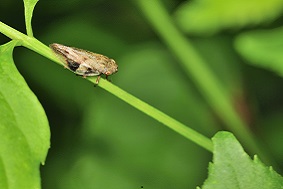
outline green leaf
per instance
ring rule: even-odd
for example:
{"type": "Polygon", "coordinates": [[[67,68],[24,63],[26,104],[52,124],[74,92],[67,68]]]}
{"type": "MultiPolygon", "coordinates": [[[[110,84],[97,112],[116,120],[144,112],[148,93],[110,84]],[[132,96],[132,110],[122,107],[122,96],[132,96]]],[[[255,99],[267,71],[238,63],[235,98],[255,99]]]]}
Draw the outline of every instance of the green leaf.
{"type": "Polygon", "coordinates": [[[37,0],[24,0],[25,16],[25,21],[27,33],[28,36],[32,37],[33,35],[31,22],[34,8],[36,4],[39,1],[37,0]]]}
{"type": "Polygon", "coordinates": [[[190,33],[203,34],[213,34],[223,29],[232,28],[234,29],[249,25],[255,25],[260,23],[269,21],[273,20],[281,14],[283,6],[283,0],[248,0],[250,1],[242,0],[203,0],[201,1],[197,0],[193,0],[195,1],[190,1],[184,4],[177,10],[176,15],[176,21],[183,31],[190,33]]]}
{"type": "Polygon", "coordinates": [[[0,129],[0,136],[1,140],[0,145],[0,188],[5,189],[7,188],[12,189],[27,188],[31,189],[36,188],[40,188],[40,177],[39,168],[40,162],[44,162],[50,143],[50,133],[46,116],[44,110],[36,97],[29,88],[24,80],[16,68],[13,62],[12,55],[13,48],[17,45],[18,41],[13,41],[4,45],[0,46],[0,129]]]}
{"type": "Polygon", "coordinates": [[[205,182],[202,188],[205,189],[228,189],[226,188],[233,189],[276,189],[283,188],[283,178],[278,174],[270,167],[265,166],[255,155],[254,160],[253,160],[245,153],[241,145],[236,139],[232,133],[226,132],[219,132],[212,138],[214,145],[214,151],[213,162],[209,166],[209,177],[205,182]]]}
{"type": "Polygon", "coordinates": [[[280,75],[283,76],[283,27],[279,27],[281,28],[270,30],[266,30],[247,32],[237,37],[235,42],[235,46],[238,52],[252,64],[275,71],[280,75]]]}

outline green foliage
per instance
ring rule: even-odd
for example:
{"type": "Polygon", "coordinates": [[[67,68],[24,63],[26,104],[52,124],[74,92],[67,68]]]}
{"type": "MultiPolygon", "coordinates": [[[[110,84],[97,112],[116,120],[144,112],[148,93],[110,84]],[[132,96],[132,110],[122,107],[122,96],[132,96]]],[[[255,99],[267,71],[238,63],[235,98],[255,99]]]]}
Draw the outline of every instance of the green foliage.
{"type": "Polygon", "coordinates": [[[249,156],[244,151],[241,145],[231,133],[227,132],[218,132],[212,139],[214,146],[213,158],[213,162],[209,166],[209,175],[202,188],[205,189],[228,189],[248,189],[278,189],[283,188],[283,178],[278,174],[270,167],[266,167],[258,158],[256,155],[252,161],[249,156]]]}
{"type": "Polygon", "coordinates": [[[0,100],[0,136],[1,140],[0,147],[0,189],[7,189],[30,188],[40,188],[40,181],[39,166],[40,162],[44,163],[45,159],[50,143],[49,144],[50,135],[47,118],[41,105],[36,97],[27,85],[25,81],[16,68],[12,58],[12,53],[15,45],[17,45],[18,41],[13,41],[0,47],[0,100]]]}
{"type": "Polygon", "coordinates": [[[198,0],[194,0],[185,3],[179,7],[176,13],[176,21],[183,31],[190,33],[199,34],[206,34],[210,35],[224,29],[238,29],[245,26],[251,26],[259,24],[265,22],[273,20],[278,17],[281,13],[283,8],[283,2],[280,0],[248,0],[250,1],[242,0],[204,0],[200,1],[198,0]]]}
{"type": "MultiPolygon", "coordinates": [[[[0,146],[0,155],[2,159],[2,148],[8,151],[0,162],[0,188],[12,188],[11,181],[16,180],[14,188],[40,188],[39,163],[44,161],[49,145],[49,133],[46,117],[38,101],[31,92],[13,64],[12,53],[15,45],[23,46],[47,58],[45,58],[17,47],[14,58],[20,72],[42,103],[50,122],[52,133],[52,147],[49,152],[46,165],[42,167],[42,188],[62,189],[83,188],[148,188],[176,189],[193,188],[205,179],[210,154],[198,146],[212,151],[212,141],[200,133],[210,136],[225,127],[234,133],[249,152],[258,152],[261,159],[273,162],[270,155],[281,161],[282,157],[280,134],[282,119],[271,122],[261,111],[282,111],[269,104],[270,110],[265,110],[268,100],[257,100],[258,96],[252,99],[260,112],[255,112],[249,101],[245,98],[255,91],[247,87],[242,75],[247,74],[249,81],[258,81],[253,73],[242,67],[242,61],[233,48],[234,36],[220,35],[207,38],[189,38],[176,27],[174,21],[161,0],[149,1],[145,0],[131,1],[106,1],[102,0],[42,1],[38,3],[33,22],[38,39],[34,38],[31,25],[31,20],[37,0],[24,0],[27,36],[0,21],[0,31],[14,41],[1,46],[0,66],[7,69],[0,77],[3,81],[0,85],[1,94],[6,94],[3,104],[0,100],[0,130],[0,137],[3,142],[0,146]],[[115,59],[119,66],[119,73],[111,77],[112,83],[102,78],[98,86],[93,88],[96,78],[87,78],[91,83],[63,68],[61,63],[46,45],[56,42],[104,54],[115,59]],[[263,153],[256,147],[261,145],[253,136],[262,130],[262,138],[268,139],[272,148],[272,153],[261,146],[263,153]],[[251,122],[257,132],[249,132],[251,122]],[[152,28],[147,25],[145,18],[151,23],[152,28]],[[156,30],[156,35],[152,35],[151,29],[156,30]],[[144,17],[136,11],[137,6],[144,17]],[[251,115],[256,113],[260,115],[256,118],[251,115]],[[264,121],[264,130],[259,125],[264,121]],[[12,106],[7,107],[6,99],[12,106]],[[51,64],[51,60],[61,65],[51,64]],[[46,14],[50,16],[46,22],[46,14]],[[2,121],[6,124],[1,128],[2,121]],[[7,170],[14,172],[6,174],[7,170]]],[[[282,8],[282,2],[277,0],[256,2],[248,1],[223,2],[217,1],[191,1],[192,10],[184,5],[176,11],[177,22],[183,31],[210,34],[226,28],[239,28],[270,21],[278,17],[282,8]],[[198,23],[194,23],[188,19],[190,14],[198,23]],[[188,20],[189,24],[182,25],[182,20],[188,20]]],[[[234,137],[228,133],[219,133],[213,138],[214,146],[214,163],[210,165],[209,177],[203,186],[210,188],[216,183],[230,182],[225,188],[233,188],[235,179],[245,184],[255,180],[255,175],[267,180],[273,188],[281,187],[282,178],[272,170],[265,167],[257,158],[250,160],[234,137]],[[253,173],[248,175],[241,174],[242,167],[253,173]],[[237,171],[231,170],[234,165],[237,171]]],[[[257,37],[258,30],[251,33],[245,33],[236,39],[236,48],[246,60],[265,64],[276,59],[279,63],[280,56],[275,47],[268,49],[269,44],[275,45],[280,32],[271,33],[272,37],[261,34],[257,37]],[[252,49],[247,41],[252,41],[252,49]],[[271,56],[264,54],[266,50],[271,56]]],[[[18,2],[4,0],[0,8],[11,20],[18,12],[18,2]]],[[[277,88],[277,84],[273,83],[275,90],[267,90],[268,94],[282,96],[277,88]]],[[[261,82],[257,82],[261,92],[266,89],[261,82]]],[[[169,0],[167,4],[172,11],[174,4],[169,0]]],[[[10,20],[4,23],[19,27],[10,20]]],[[[265,79],[270,77],[263,74],[258,76],[265,79]]],[[[259,96],[263,93],[254,93],[259,96]]]]}
{"type": "Polygon", "coordinates": [[[236,48],[238,51],[250,64],[271,70],[277,73],[281,76],[283,76],[283,28],[281,27],[276,29],[270,30],[258,30],[244,33],[237,37],[235,43],[236,48]]]}
{"type": "MultiPolygon", "coordinates": [[[[102,79],[99,85],[117,96],[122,99],[148,114],[152,116],[161,122],[168,125],[181,134],[187,137],[191,138],[201,145],[210,150],[211,150],[211,141],[198,133],[194,131],[182,124],[174,120],[165,114],[152,107],[141,101],[132,96],[131,96],[112,84],[102,79]],[[177,124],[180,126],[173,126],[177,124]]],[[[38,41],[35,39],[27,36],[0,22],[1,28],[3,33],[12,38],[18,39],[20,44],[33,50],[55,61],[57,61],[54,55],[50,54],[50,50],[38,41]]],[[[184,176],[188,174],[182,174],[182,177],[171,173],[172,170],[168,169],[164,172],[163,167],[160,167],[161,163],[160,165],[156,167],[156,173],[151,177],[159,179],[163,176],[168,177],[173,177],[172,185],[176,185],[176,183],[179,179],[181,181],[180,186],[185,185],[185,181],[184,176]],[[159,175],[161,176],[154,176],[159,175]]],[[[94,184],[97,186],[95,187],[104,186],[107,188],[111,187],[117,187],[118,182],[114,183],[109,183],[107,177],[104,177],[98,180],[102,183],[100,183],[96,180],[89,179],[86,183],[82,181],[86,187],[94,184]]],[[[169,150],[164,150],[167,148],[163,147],[159,154],[154,154],[154,159],[158,159],[168,156],[164,162],[171,166],[169,162],[175,158],[170,155],[174,153],[169,150]]],[[[149,167],[145,170],[151,170],[152,167],[154,167],[155,163],[149,164],[147,161],[141,163],[145,166],[140,167],[141,161],[132,161],[132,166],[138,168],[137,173],[142,173],[143,176],[145,167],[149,167]]],[[[84,161],[82,165],[78,167],[82,172],[82,176],[84,175],[83,172],[90,168],[89,165],[96,166],[91,169],[96,170],[96,174],[104,172],[105,167],[101,167],[101,170],[97,169],[96,164],[90,164],[87,166],[83,166],[88,161],[84,161]]],[[[81,157],[75,157],[69,156],[79,160],[82,156],[87,156],[91,155],[87,151],[88,146],[83,146],[83,142],[79,148],[74,147],[72,152],[78,152],[74,154],[80,154],[80,150],[86,150],[86,154],[81,154],[81,157]]],[[[73,174],[65,174],[67,176],[62,179],[63,186],[71,187],[69,181],[73,179],[73,174]],[[67,180],[67,182],[64,181],[67,180]]],[[[89,106],[93,102],[86,98],[81,98],[81,95],[78,95],[78,104],[85,100],[86,100],[86,103],[80,105],[88,104],[89,106]]],[[[155,137],[152,137],[152,140],[147,139],[151,147],[153,143],[156,144],[156,148],[151,149],[153,150],[160,147],[160,143],[157,143],[155,137]]],[[[154,183],[142,181],[142,183],[149,185],[158,186],[165,186],[161,182],[154,183]]],[[[123,170],[118,180],[125,179],[125,181],[121,183],[129,183],[128,181],[129,179],[127,175],[123,176],[123,170]]],[[[84,180],[84,177],[80,177],[75,180],[78,185],[82,185],[80,179],[84,180]]],[[[54,87],[58,82],[56,81],[50,84],[53,88],[49,91],[53,91],[54,87]]],[[[113,167],[117,166],[116,164],[121,165],[120,161],[115,160],[113,167]]],[[[149,59],[151,57],[155,60],[159,60],[155,58],[155,54],[150,53],[149,59]]],[[[169,69],[166,74],[160,71],[159,74],[163,74],[165,75],[172,74],[169,69]]],[[[139,182],[133,182],[132,186],[142,185],[139,182]]],[[[33,72],[31,75],[35,75],[38,73],[42,76],[42,72],[33,72]]],[[[129,129],[125,129],[120,135],[114,135],[117,136],[121,136],[129,129]]],[[[112,137],[107,140],[111,141],[116,140],[113,135],[112,137]]],[[[180,143],[180,144],[184,145],[183,142],[178,142],[178,140],[174,139],[176,144],[180,143]]],[[[124,160],[131,156],[125,156],[123,161],[130,162],[129,160],[124,160]]],[[[167,53],[163,53],[158,56],[162,61],[161,57],[167,53]]],[[[105,110],[105,115],[109,114],[109,110],[105,110]]],[[[147,66],[152,68],[152,62],[147,62],[151,64],[147,66]]],[[[72,101],[72,106],[76,105],[76,102],[72,101]]],[[[185,156],[192,158],[193,156],[189,154],[185,156]]],[[[184,119],[185,111],[181,117],[184,119]]],[[[185,171],[183,167],[182,170],[189,173],[192,171],[185,171]]],[[[90,113],[94,112],[92,107],[90,113]]],[[[178,161],[181,159],[177,158],[177,159],[173,161],[178,161]]],[[[60,164],[63,164],[67,161],[65,160],[60,164]]],[[[94,80],[93,78],[89,78],[90,81],[94,80]]],[[[81,91],[78,87],[77,90],[81,93],[81,91]]],[[[90,123],[88,126],[95,126],[90,123]]],[[[182,103],[177,103],[184,105],[184,100],[182,103]]],[[[103,124],[107,123],[104,120],[102,123],[103,124]]],[[[147,153],[147,148],[145,148],[145,153],[147,153]]],[[[82,27],[81,22],[78,26],[82,27]]],[[[108,133],[107,137],[112,136],[108,133]]],[[[62,86],[60,86],[60,90],[62,91],[62,86]]],[[[129,140],[126,140],[126,143],[129,143],[129,140]]],[[[164,146],[163,142],[161,140],[161,144],[164,146]]],[[[143,58],[138,56],[137,59],[143,58]]],[[[123,153],[126,155],[127,150],[123,153]]],[[[72,23],[72,27],[74,27],[74,23],[72,23]]],[[[48,78],[48,80],[52,80],[52,78],[48,78]]],[[[59,98],[58,94],[55,98],[59,98]]],[[[81,107],[85,109],[85,105],[81,107]]],[[[137,131],[133,133],[139,134],[137,131]]],[[[74,169],[76,173],[78,169],[74,169]]],[[[53,78],[55,73],[52,73],[53,78]]],[[[118,111],[123,112],[121,107],[121,110],[118,111]]],[[[123,150],[124,146],[120,149],[123,150]]],[[[32,62],[32,60],[26,62],[32,62]]],[[[49,69],[43,69],[45,71],[49,69]]],[[[66,96],[70,96],[68,93],[66,96]]],[[[65,102],[65,98],[64,100],[61,102],[65,102]]],[[[176,151],[172,147],[172,150],[176,151]]],[[[120,167],[119,169],[125,169],[120,167]]],[[[130,170],[133,168],[127,168],[130,170]]],[[[77,186],[75,184],[71,186],[77,186]]],[[[144,73],[143,71],[139,73],[144,73]]],[[[66,105],[62,107],[67,107],[66,105]]],[[[72,169],[71,168],[70,172],[71,173],[72,169]]],[[[179,89],[183,88],[178,87],[179,89]]],[[[181,151],[176,153],[180,153],[182,150],[181,151]]],[[[156,52],[159,53],[159,51],[156,52]]],[[[194,154],[197,155],[197,153],[194,154]]],[[[51,174],[54,175],[54,173],[51,174]]]]}

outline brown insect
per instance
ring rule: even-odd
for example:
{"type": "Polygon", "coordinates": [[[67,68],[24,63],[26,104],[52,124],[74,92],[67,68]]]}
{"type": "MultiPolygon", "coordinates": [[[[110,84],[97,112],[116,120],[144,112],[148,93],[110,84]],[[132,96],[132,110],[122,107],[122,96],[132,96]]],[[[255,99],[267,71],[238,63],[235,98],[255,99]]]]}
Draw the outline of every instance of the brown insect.
{"type": "Polygon", "coordinates": [[[107,57],[103,55],[80,49],[63,45],[56,43],[54,43],[50,45],[50,47],[56,54],[65,64],[65,67],[72,71],[78,75],[82,75],[84,78],[88,76],[98,76],[96,83],[98,84],[100,77],[102,74],[106,75],[106,79],[108,79],[108,76],[113,74],[117,72],[118,70],[118,66],[114,60],[107,57]]]}

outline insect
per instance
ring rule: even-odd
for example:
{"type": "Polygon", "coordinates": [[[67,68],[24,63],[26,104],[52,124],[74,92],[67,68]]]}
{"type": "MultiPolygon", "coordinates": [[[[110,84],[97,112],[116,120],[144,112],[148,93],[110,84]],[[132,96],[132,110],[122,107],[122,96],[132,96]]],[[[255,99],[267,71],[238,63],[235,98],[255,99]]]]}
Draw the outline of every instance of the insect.
{"type": "Polygon", "coordinates": [[[80,49],[73,47],[71,47],[56,43],[54,43],[49,46],[61,60],[65,63],[65,67],[72,71],[78,75],[82,75],[85,79],[88,76],[98,76],[97,81],[96,79],[96,84],[98,84],[100,77],[102,74],[106,75],[106,79],[108,79],[108,76],[113,74],[117,72],[118,70],[118,66],[114,60],[107,57],[103,55],[80,49]]]}

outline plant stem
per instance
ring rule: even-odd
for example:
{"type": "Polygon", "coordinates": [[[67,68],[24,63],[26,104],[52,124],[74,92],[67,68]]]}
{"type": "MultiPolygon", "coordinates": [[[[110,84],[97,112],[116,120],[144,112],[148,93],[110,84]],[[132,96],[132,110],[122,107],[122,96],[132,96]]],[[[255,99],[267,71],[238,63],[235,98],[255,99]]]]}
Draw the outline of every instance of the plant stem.
{"type": "Polygon", "coordinates": [[[185,71],[194,81],[203,95],[211,106],[217,113],[226,125],[246,146],[250,151],[254,153],[256,152],[262,154],[262,153],[258,147],[254,137],[249,130],[247,125],[242,120],[236,112],[226,91],[217,78],[208,67],[206,62],[202,58],[192,45],[188,38],[182,35],[183,34],[176,29],[170,16],[163,5],[159,0],[150,1],[142,0],[137,0],[136,2],[148,20],[162,39],[179,60],[185,71]]]}
{"type": "MultiPolygon", "coordinates": [[[[188,139],[192,141],[206,149],[212,152],[213,148],[211,140],[192,129],[183,124],[167,115],[159,110],[155,108],[135,97],[109,82],[104,79],[99,81],[99,86],[132,106],[146,114],[151,117],[162,123],[176,132],[184,136],[188,139]]],[[[95,79],[91,78],[92,81],[95,82],[95,79]]]]}
{"type": "Polygon", "coordinates": [[[34,37],[30,37],[22,33],[7,25],[0,21],[0,32],[12,39],[17,40],[19,41],[21,45],[26,47],[44,56],[61,65],[63,65],[61,61],[55,56],[51,49],[39,41],[35,38],[34,37]]]}
{"type": "MultiPolygon", "coordinates": [[[[109,92],[141,111],[146,114],[167,126],[176,132],[184,136],[195,143],[211,152],[213,151],[213,147],[212,143],[210,139],[197,132],[160,111],[137,98],[102,78],[101,78],[99,82],[99,86],[109,92]]],[[[1,22],[0,23],[0,32],[1,32],[10,38],[15,40],[19,40],[21,42],[20,44],[48,58],[61,65],[63,65],[61,61],[57,58],[50,48],[46,46],[42,43],[36,39],[28,36],[16,30],[1,22]]],[[[96,82],[96,77],[87,77],[88,80],[95,84],[96,82]]]]}
{"type": "Polygon", "coordinates": [[[33,37],[33,34],[31,22],[33,13],[34,7],[37,2],[37,0],[36,1],[32,1],[24,0],[25,21],[27,35],[31,37],[33,37]]]}

